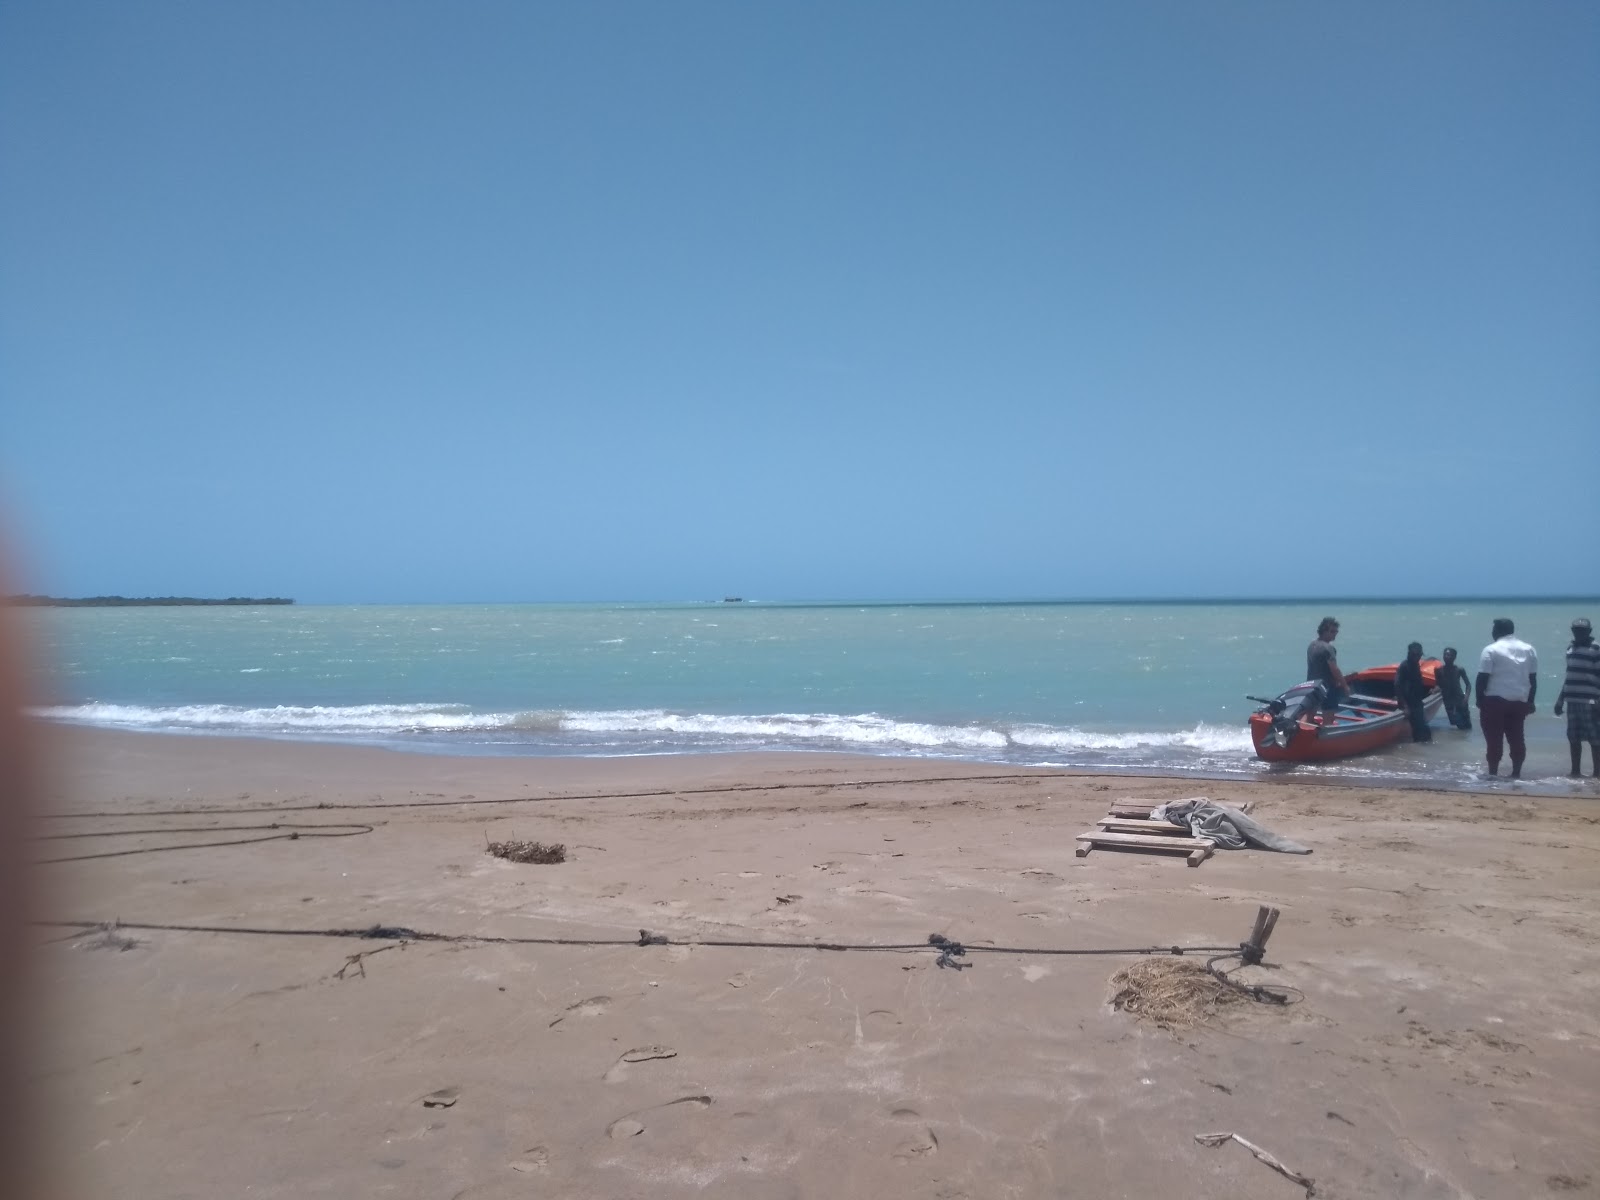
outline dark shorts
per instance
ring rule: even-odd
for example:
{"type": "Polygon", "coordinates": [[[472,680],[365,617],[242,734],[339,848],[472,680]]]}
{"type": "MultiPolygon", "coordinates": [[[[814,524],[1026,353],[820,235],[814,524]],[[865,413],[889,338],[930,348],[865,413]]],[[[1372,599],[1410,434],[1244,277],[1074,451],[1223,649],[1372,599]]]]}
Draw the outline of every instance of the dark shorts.
{"type": "Polygon", "coordinates": [[[1567,721],[1567,736],[1570,742],[1600,742],[1600,704],[1590,701],[1566,701],[1567,721]]]}

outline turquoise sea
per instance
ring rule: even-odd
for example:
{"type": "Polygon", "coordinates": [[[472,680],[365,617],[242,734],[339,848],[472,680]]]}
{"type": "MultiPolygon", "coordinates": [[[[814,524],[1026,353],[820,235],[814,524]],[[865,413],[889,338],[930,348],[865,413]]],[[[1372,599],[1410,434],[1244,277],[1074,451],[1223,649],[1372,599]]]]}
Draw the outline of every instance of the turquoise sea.
{"type": "MultiPolygon", "coordinates": [[[[436,753],[593,756],[805,749],[1222,778],[1283,774],[1255,760],[1245,728],[1250,694],[1273,695],[1302,678],[1306,646],[1325,613],[1340,618],[1339,659],[1346,668],[1396,661],[1414,638],[1431,654],[1453,644],[1471,671],[1496,616],[1509,615],[1542,656],[1540,709],[1529,722],[1529,786],[1535,790],[1594,789],[1568,783],[1564,724],[1550,714],[1572,617],[1600,617],[1600,602],[1283,603],[742,603],[24,609],[42,671],[40,711],[51,719],[123,729],[353,742],[436,753]]],[[[1292,768],[1295,775],[1463,788],[1481,786],[1482,736],[1451,731],[1440,718],[1432,745],[1402,745],[1342,764],[1292,768]]]]}

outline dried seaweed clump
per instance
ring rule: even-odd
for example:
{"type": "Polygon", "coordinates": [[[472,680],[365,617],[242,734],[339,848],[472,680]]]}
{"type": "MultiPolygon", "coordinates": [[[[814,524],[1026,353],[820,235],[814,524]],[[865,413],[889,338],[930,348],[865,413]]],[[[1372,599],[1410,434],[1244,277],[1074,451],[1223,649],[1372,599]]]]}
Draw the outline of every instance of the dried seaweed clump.
{"type": "Polygon", "coordinates": [[[564,844],[544,844],[537,841],[509,840],[488,843],[488,853],[500,858],[519,863],[554,864],[566,861],[566,852],[564,844]]]}
{"type": "Polygon", "coordinates": [[[118,923],[112,922],[99,925],[88,935],[74,942],[75,948],[94,950],[100,949],[131,950],[142,944],[141,940],[120,933],[118,923]]]}
{"type": "Polygon", "coordinates": [[[1199,962],[1179,957],[1161,957],[1140,960],[1117,971],[1110,979],[1112,1007],[1167,1030],[1188,1029],[1206,1022],[1221,1009],[1248,1001],[1246,994],[1221,982],[1199,962]]]}

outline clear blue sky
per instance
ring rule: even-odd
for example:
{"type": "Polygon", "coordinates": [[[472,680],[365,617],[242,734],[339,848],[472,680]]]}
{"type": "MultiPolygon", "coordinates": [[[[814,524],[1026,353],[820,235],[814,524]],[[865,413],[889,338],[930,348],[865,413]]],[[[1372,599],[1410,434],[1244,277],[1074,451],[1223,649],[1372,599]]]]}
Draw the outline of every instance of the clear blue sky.
{"type": "Polygon", "coordinates": [[[1599,591],[1600,417],[1600,4],[1574,3],[765,3],[7,2],[0,6],[0,501],[34,591],[282,595],[308,601],[1341,595],[1599,591]]]}

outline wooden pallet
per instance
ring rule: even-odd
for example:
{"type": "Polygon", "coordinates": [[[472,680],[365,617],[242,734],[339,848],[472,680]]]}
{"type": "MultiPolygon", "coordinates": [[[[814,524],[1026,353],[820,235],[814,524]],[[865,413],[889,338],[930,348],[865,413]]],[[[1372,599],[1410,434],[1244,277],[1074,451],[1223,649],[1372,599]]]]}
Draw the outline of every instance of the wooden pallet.
{"type": "Polygon", "coordinates": [[[1097,829],[1078,835],[1076,857],[1084,857],[1097,847],[1161,853],[1181,853],[1186,855],[1189,866],[1196,867],[1213,853],[1216,843],[1211,839],[1195,837],[1188,828],[1163,821],[1152,821],[1149,814],[1164,801],[1129,799],[1112,802],[1108,816],[1097,821],[1097,829]]]}

